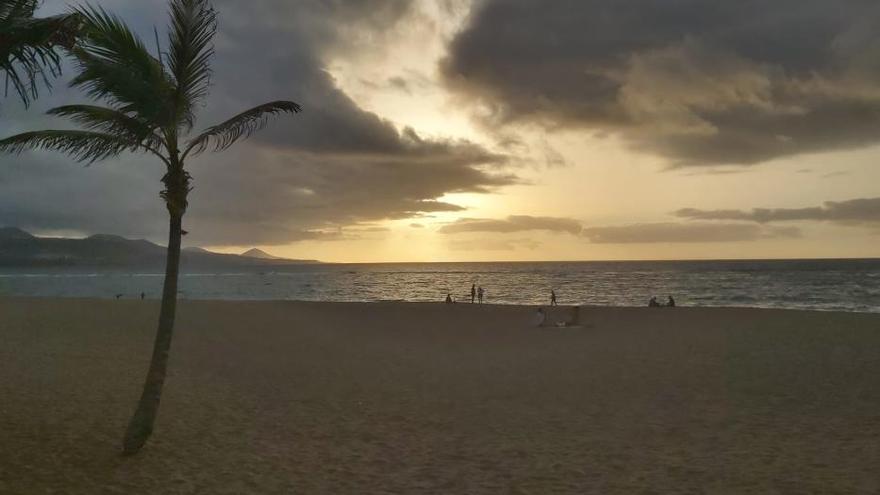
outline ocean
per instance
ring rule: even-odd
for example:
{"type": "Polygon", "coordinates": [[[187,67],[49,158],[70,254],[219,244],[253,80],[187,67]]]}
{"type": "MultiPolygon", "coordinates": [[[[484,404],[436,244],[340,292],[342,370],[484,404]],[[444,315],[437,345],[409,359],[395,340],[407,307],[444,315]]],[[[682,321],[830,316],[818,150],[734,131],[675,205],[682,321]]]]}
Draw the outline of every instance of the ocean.
{"type": "MultiPolygon", "coordinates": [[[[301,265],[232,273],[187,273],[180,275],[179,298],[192,299],[343,301],[443,301],[449,292],[459,302],[469,302],[471,283],[484,287],[486,303],[548,305],[550,289],[555,290],[560,304],[627,306],[644,306],[652,295],[662,302],[671,294],[680,306],[706,306],[784,308],[860,312],[880,312],[880,259],[848,260],[657,261],[585,262],[543,262],[332,264],[301,265]]],[[[144,292],[148,298],[159,298],[162,284],[162,273],[129,273],[111,270],[90,271],[14,270],[0,270],[0,295],[8,296],[134,298],[144,292]]]]}

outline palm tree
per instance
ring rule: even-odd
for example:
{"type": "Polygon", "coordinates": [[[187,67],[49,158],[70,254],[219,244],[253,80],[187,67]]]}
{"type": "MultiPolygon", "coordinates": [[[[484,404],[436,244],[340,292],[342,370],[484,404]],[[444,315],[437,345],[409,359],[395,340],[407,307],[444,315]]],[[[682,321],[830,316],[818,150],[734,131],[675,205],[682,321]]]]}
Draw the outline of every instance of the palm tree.
{"type": "Polygon", "coordinates": [[[84,27],[84,38],[71,50],[79,72],[70,84],[81,88],[93,99],[104,102],[107,106],[71,105],[51,109],[48,114],[69,118],[85,130],[47,130],[25,133],[0,140],[0,151],[18,153],[27,149],[46,149],[64,152],[81,162],[89,163],[115,156],[125,151],[150,153],[165,165],[166,172],[161,180],[164,186],[160,194],[166,205],[170,217],[165,279],[157,332],[151,361],[141,397],[124,437],[123,452],[130,455],[139,451],[151,434],[157,413],[166,371],[175,315],[178,274],[182,234],[182,219],[187,208],[192,179],[185,166],[185,160],[210,148],[221,151],[265,126],[270,115],[301,112],[299,104],[288,101],[273,101],[245,111],[186,140],[196,120],[195,110],[208,94],[211,72],[209,63],[213,53],[212,39],[216,31],[216,14],[208,0],[171,0],[167,52],[152,56],[137,35],[119,18],[99,8],[80,9],[84,27]]]}
{"type": "Polygon", "coordinates": [[[50,87],[49,78],[60,75],[61,61],[57,50],[60,46],[70,50],[75,42],[79,25],[79,16],[75,14],[67,14],[44,18],[34,18],[34,13],[40,4],[40,0],[0,0],[0,68],[6,75],[5,89],[8,93],[10,83],[25,105],[38,96],[38,84],[41,80],[46,86],[50,87]]]}

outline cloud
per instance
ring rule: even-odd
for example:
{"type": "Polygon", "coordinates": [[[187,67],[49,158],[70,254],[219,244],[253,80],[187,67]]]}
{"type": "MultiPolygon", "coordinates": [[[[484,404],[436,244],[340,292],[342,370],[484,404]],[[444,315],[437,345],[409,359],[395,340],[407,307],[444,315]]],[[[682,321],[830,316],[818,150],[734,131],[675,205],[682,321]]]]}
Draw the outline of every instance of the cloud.
{"type": "Polygon", "coordinates": [[[633,149],[665,157],[675,166],[748,165],[802,153],[861,147],[880,142],[880,50],[880,4],[858,0],[776,0],[772,2],[620,0],[485,0],[473,12],[468,25],[453,42],[441,70],[448,85],[466,100],[479,105],[481,118],[490,125],[529,123],[551,128],[563,127],[619,134],[633,149]]]}
{"type": "Polygon", "coordinates": [[[201,236],[201,228],[207,231],[208,242],[235,243],[241,237],[259,237],[264,244],[288,242],[288,230],[300,226],[319,228],[358,224],[379,219],[403,219],[426,213],[463,211],[463,207],[434,199],[450,192],[484,193],[517,181],[512,175],[482,170],[479,165],[485,157],[457,149],[440,153],[351,155],[343,153],[273,152],[253,155],[253,150],[241,151],[241,159],[195,170],[198,190],[194,191],[191,209],[194,236],[201,236]],[[259,158],[259,172],[245,177],[240,164],[247,161],[246,153],[259,158]],[[234,203],[214,191],[234,191],[237,199],[234,203]],[[308,187],[308,193],[302,192],[302,186],[308,187]]]}
{"type": "Polygon", "coordinates": [[[821,177],[824,178],[835,178],[842,177],[850,175],[850,171],[834,171],[822,175],[821,177]]]}
{"type": "Polygon", "coordinates": [[[795,228],[769,228],[751,224],[735,223],[649,223],[618,226],[594,227],[584,228],[583,235],[593,243],[600,244],[668,243],[698,243],[754,241],[772,238],[796,238],[800,236],[800,231],[795,228]]]}
{"type": "Polygon", "coordinates": [[[364,227],[346,228],[346,232],[363,233],[380,233],[389,232],[392,230],[388,227],[372,226],[362,226],[364,227]]]}
{"type": "MultiPolygon", "coordinates": [[[[473,233],[506,234],[530,231],[546,231],[579,235],[596,244],[619,244],[740,242],[779,238],[798,238],[802,235],[799,229],[791,227],[771,227],[740,222],[719,223],[706,221],[681,223],[671,222],[585,227],[577,220],[567,218],[547,217],[536,217],[520,215],[499,219],[462,218],[437,230],[444,234],[464,234],[473,233]]],[[[491,249],[486,247],[491,242],[499,251],[503,245],[507,251],[527,244],[521,239],[488,238],[456,240],[450,244],[451,249],[464,250],[491,249]]],[[[744,220],[741,218],[732,218],[728,220],[744,220]]]]}
{"type": "Polygon", "coordinates": [[[393,88],[397,89],[405,93],[411,93],[411,90],[408,81],[402,77],[398,76],[395,76],[388,79],[388,85],[393,88]]]}
{"type": "Polygon", "coordinates": [[[675,212],[676,217],[694,220],[734,220],[760,223],[798,221],[824,221],[848,225],[875,224],[880,222],[880,197],[876,198],[863,198],[837,202],[831,201],[825,202],[822,206],[799,208],[758,208],[750,210],[703,210],[691,208],[682,209],[675,212]]]}
{"type": "MultiPolygon", "coordinates": [[[[385,219],[397,219],[432,212],[463,210],[460,206],[436,200],[445,194],[455,192],[486,193],[520,181],[505,169],[507,158],[468,141],[422,137],[413,129],[396,130],[392,124],[361,108],[339,88],[324,68],[324,58],[340,51],[368,50],[389,27],[405,20],[412,6],[408,0],[344,1],[340,0],[266,1],[250,4],[229,0],[217,0],[220,19],[212,94],[200,115],[201,126],[222,120],[244,108],[272,99],[294,99],[306,110],[295,117],[276,119],[267,129],[223,154],[207,154],[189,162],[195,185],[186,219],[190,245],[284,244],[301,240],[326,240],[340,238],[331,232],[344,226],[385,219]]],[[[158,196],[162,168],[145,156],[127,155],[83,169],[59,154],[29,153],[18,157],[0,156],[0,225],[15,225],[35,231],[105,232],[164,241],[167,215],[158,196]]],[[[152,23],[165,27],[165,0],[131,2],[108,0],[105,6],[130,21],[145,39],[152,40],[152,23]]],[[[5,100],[0,134],[65,125],[33,111],[25,112],[5,100]]],[[[43,107],[89,100],[58,82],[55,93],[38,102],[43,107]]]]}
{"type": "MultiPolygon", "coordinates": [[[[344,1],[340,0],[264,1],[249,4],[231,0],[215,0],[220,19],[212,94],[201,112],[199,124],[204,127],[266,100],[291,99],[303,105],[304,112],[294,117],[275,119],[265,131],[221,154],[206,154],[188,163],[195,185],[185,220],[189,244],[220,245],[284,244],[295,241],[332,238],[333,229],[373,221],[405,218],[431,212],[463,210],[460,206],[436,200],[452,192],[488,193],[520,180],[507,170],[507,158],[469,141],[423,137],[414,129],[399,130],[375,114],[362,109],[340,89],[325,69],[326,59],[337,53],[371,49],[389,28],[408,19],[413,5],[407,0],[344,1]]],[[[0,225],[15,225],[34,231],[73,230],[85,233],[105,232],[164,241],[167,215],[158,196],[163,171],[159,163],[144,156],[127,155],[84,169],[59,154],[29,153],[18,157],[0,156],[0,225]]],[[[65,125],[39,114],[39,108],[88,101],[87,97],[58,83],[55,92],[26,113],[8,99],[4,101],[0,135],[65,125]]],[[[165,0],[138,1],[107,0],[104,6],[130,21],[146,40],[153,40],[152,23],[165,27],[165,0]]],[[[47,2],[47,10],[57,9],[56,2],[47,2]]]]}
{"type": "Polygon", "coordinates": [[[522,249],[534,250],[540,247],[543,243],[530,239],[479,239],[461,240],[451,240],[448,244],[449,249],[456,251],[514,251],[522,249]]]}
{"type": "Polygon", "coordinates": [[[454,222],[443,226],[438,231],[445,234],[455,234],[469,232],[483,232],[506,233],[541,230],[546,231],[567,233],[576,235],[581,232],[582,227],[579,221],[567,218],[549,217],[538,217],[523,215],[512,215],[504,219],[493,219],[461,218],[454,222]]]}

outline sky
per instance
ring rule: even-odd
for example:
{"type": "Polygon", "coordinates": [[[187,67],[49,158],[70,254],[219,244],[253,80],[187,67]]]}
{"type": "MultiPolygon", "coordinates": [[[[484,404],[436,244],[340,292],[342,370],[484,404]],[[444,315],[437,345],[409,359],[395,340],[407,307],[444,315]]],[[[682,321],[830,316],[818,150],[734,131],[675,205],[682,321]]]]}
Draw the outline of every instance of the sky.
{"type": "MultiPolygon", "coordinates": [[[[223,153],[203,155],[187,163],[195,184],[185,221],[186,245],[236,253],[255,246],[276,255],[339,262],[880,257],[880,4],[865,0],[554,0],[215,0],[219,16],[212,93],[199,114],[199,129],[267,100],[288,99],[302,104],[304,113],[273,120],[265,131],[223,153]]],[[[35,152],[0,157],[0,225],[18,226],[39,235],[74,236],[108,233],[165,243],[167,220],[159,195],[162,166],[148,156],[129,154],[84,167],[57,153],[35,152]]],[[[0,135],[69,125],[44,114],[52,106],[89,100],[60,79],[52,92],[26,110],[11,96],[0,102],[0,135]]],[[[123,17],[154,47],[154,25],[165,44],[166,4],[158,0],[99,0],[94,2],[123,17]]],[[[45,0],[42,15],[64,10],[68,2],[45,0]]]]}

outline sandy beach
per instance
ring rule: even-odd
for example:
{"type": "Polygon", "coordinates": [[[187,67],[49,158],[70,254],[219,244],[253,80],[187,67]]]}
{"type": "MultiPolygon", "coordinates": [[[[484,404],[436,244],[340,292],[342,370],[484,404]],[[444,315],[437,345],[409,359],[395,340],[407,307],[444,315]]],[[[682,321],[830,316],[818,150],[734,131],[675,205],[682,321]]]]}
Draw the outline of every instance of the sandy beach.
{"type": "MultiPolygon", "coordinates": [[[[155,433],[145,450],[132,459],[119,456],[121,435],[138,396],[149,357],[158,309],[157,301],[0,298],[0,494],[63,494],[494,493],[877,493],[880,482],[880,315],[741,309],[583,308],[581,328],[533,328],[533,307],[390,303],[182,302],[162,406],[155,433]]],[[[568,307],[553,308],[550,318],[566,318],[568,307]]]]}

